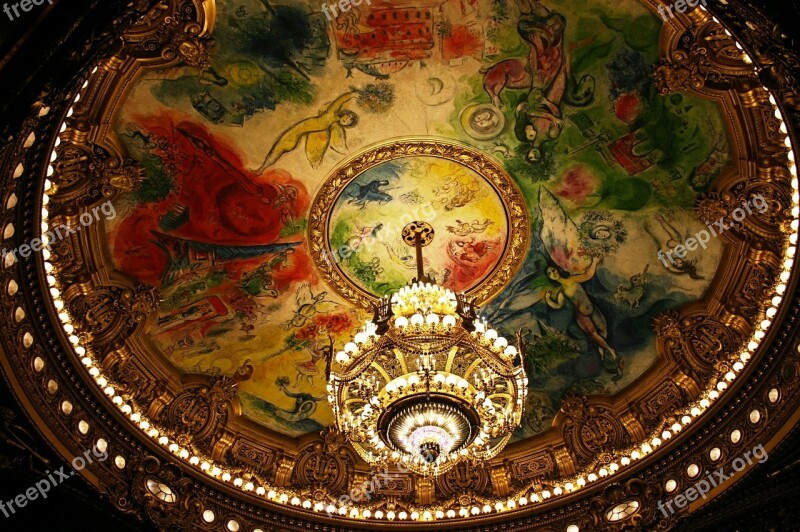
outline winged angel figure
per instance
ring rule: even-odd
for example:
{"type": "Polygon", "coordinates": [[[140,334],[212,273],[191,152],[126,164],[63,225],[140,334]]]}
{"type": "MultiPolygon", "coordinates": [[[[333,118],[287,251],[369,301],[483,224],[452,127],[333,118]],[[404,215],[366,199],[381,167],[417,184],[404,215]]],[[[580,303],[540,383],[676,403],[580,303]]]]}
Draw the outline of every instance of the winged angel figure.
{"type": "Polygon", "coordinates": [[[568,216],[555,196],[542,186],[539,193],[539,207],[542,221],[540,236],[544,251],[549,259],[547,265],[524,277],[514,285],[514,292],[497,310],[496,314],[513,315],[543,301],[550,309],[563,309],[569,300],[574,308],[576,324],[597,346],[605,368],[614,374],[612,380],[617,381],[623,377],[624,361],[607,341],[608,331],[605,317],[592,301],[582,285],[593,278],[602,259],[580,252],[580,238],[577,226],[568,216]]]}

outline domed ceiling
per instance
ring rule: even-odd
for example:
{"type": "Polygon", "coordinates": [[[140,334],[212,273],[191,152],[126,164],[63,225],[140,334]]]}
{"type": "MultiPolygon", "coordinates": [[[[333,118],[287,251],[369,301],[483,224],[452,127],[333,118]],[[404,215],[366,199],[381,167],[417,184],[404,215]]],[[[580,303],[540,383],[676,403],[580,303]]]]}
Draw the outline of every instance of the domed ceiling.
{"type": "MultiPolygon", "coordinates": [[[[65,424],[107,408],[120,425],[116,442],[138,433],[135,453],[110,439],[119,455],[112,499],[125,510],[132,500],[165,528],[195,517],[210,529],[229,513],[236,527],[292,514],[292,525],[320,519],[343,531],[372,520],[476,521],[561,501],[661,456],[652,481],[636,478],[596,496],[591,516],[578,504],[557,520],[572,532],[634,519],[656,527],[661,518],[648,501],[692,484],[681,457],[667,461],[657,448],[688,439],[706,411],[726,399],[780,317],[794,259],[799,198],[790,140],[778,104],[795,105],[795,85],[788,84],[779,103],[764,86],[792,62],[785,53],[762,82],[753,65],[769,56],[764,45],[751,55],[700,5],[663,19],[654,4],[632,0],[458,0],[302,2],[257,0],[181,1],[162,1],[123,33],[123,47],[81,78],[82,88],[65,96],[61,118],[32,131],[4,161],[12,178],[23,177],[32,165],[16,157],[45,137],[54,139],[37,193],[6,196],[9,213],[21,199],[42,212],[40,236],[72,226],[37,257],[37,281],[13,277],[6,285],[9,297],[41,283],[68,355],[55,366],[75,367],[105,406],[79,408],[79,394],[68,396],[18,310],[8,342],[37,373],[43,403],[53,402],[65,424]],[[423,253],[423,270],[446,287],[475,297],[484,318],[503,336],[523,338],[528,390],[522,423],[507,449],[491,462],[465,464],[433,480],[397,470],[365,500],[352,491],[375,475],[334,429],[326,388],[326,364],[370,315],[370,304],[400,288],[416,275],[416,252],[403,241],[400,230],[411,221],[428,221],[436,234],[423,253]],[[215,502],[203,497],[207,484],[226,494],[215,502]],[[239,511],[229,495],[255,505],[239,511]],[[84,213],[93,211],[98,223],[84,224],[84,213]]],[[[762,383],[773,387],[751,428],[800,383],[795,371],[762,383]]],[[[727,461],[740,453],[731,446],[755,438],[756,428],[720,451],[727,461]]],[[[59,104],[42,101],[35,120],[51,120],[59,104]]],[[[4,240],[22,232],[11,223],[4,240]]],[[[5,256],[8,273],[17,262],[5,256]]]]}
{"type": "Polygon", "coordinates": [[[400,231],[409,220],[428,220],[437,231],[434,245],[426,249],[426,271],[449,288],[467,292],[494,278],[492,289],[480,293],[486,319],[507,336],[522,328],[529,343],[526,361],[531,379],[525,422],[515,437],[522,439],[547,430],[565,394],[615,394],[636,381],[657,359],[653,317],[703,298],[712,282],[723,250],[717,237],[677,261],[658,257],[706,227],[693,212],[697,196],[730,167],[732,152],[719,102],[696,95],[658,93],[651,67],[658,61],[661,20],[645,6],[634,2],[433,2],[403,5],[380,3],[355,5],[329,25],[319,6],[302,3],[278,5],[254,1],[217,2],[213,47],[203,69],[182,65],[143,72],[121,102],[112,130],[145,171],[143,186],[114,200],[119,215],[107,225],[113,267],[158,290],[160,304],[156,321],[145,333],[158,351],[183,372],[238,376],[242,414],[271,430],[292,436],[323,430],[332,420],[325,393],[325,350],[330,338],[340,350],[361,317],[353,303],[392,292],[410,280],[415,268],[414,250],[403,244],[400,231]],[[483,173],[484,165],[498,165],[495,175],[483,173]]]}

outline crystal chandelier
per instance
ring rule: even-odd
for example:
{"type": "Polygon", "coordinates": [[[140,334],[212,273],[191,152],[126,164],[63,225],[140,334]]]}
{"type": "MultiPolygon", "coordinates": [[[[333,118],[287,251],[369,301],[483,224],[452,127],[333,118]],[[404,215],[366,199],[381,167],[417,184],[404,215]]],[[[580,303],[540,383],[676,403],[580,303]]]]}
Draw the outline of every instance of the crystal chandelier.
{"type": "Polygon", "coordinates": [[[439,286],[422,272],[422,248],[430,244],[435,233],[427,222],[412,222],[403,229],[403,240],[416,248],[417,278],[391,296],[382,299],[373,306],[374,315],[335,356],[329,368],[328,399],[333,410],[336,428],[346,436],[359,455],[370,464],[395,464],[429,477],[441,475],[462,461],[490,459],[502,450],[521,421],[528,383],[521,357],[521,337],[517,334],[517,346],[512,345],[478,316],[474,301],[439,286]]]}

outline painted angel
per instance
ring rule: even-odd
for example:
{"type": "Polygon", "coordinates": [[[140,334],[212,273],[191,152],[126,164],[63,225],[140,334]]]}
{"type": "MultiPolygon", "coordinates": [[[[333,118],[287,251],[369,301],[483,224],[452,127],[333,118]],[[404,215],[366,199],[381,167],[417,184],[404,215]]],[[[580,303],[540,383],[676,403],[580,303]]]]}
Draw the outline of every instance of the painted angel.
{"type": "Polygon", "coordinates": [[[344,108],[347,103],[357,96],[357,92],[347,92],[326,106],[322,108],[317,116],[307,118],[298,122],[282,133],[270,149],[262,165],[254,172],[260,174],[277,162],[283,155],[296,149],[304,138],[306,155],[309,162],[313,167],[318,167],[329,147],[339,151],[346,149],[346,136],[345,129],[354,127],[358,121],[358,115],[354,112],[344,108]]]}
{"type": "Polygon", "coordinates": [[[579,253],[580,238],[578,228],[568,216],[554,195],[542,186],[539,193],[539,206],[542,222],[540,238],[549,260],[544,272],[547,279],[542,279],[541,270],[522,279],[516,286],[523,289],[509,297],[497,310],[501,312],[517,312],[543,301],[551,309],[562,309],[568,301],[574,306],[576,324],[597,346],[605,368],[614,373],[612,380],[617,381],[623,377],[624,362],[607,340],[608,332],[605,317],[592,301],[581,284],[593,278],[602,259],[579,253]]]}

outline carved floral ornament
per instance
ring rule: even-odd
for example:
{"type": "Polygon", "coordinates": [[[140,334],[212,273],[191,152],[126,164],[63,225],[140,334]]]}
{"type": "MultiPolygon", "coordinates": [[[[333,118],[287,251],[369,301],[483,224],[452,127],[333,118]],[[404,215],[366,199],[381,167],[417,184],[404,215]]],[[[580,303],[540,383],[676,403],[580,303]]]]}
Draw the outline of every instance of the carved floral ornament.
{"type": "MultiPolygon", "coordinates": [[[[714,469],[751,441],[760,441],[797,407],[798,362],[795,310],[786,309],[798,229],[798,176],[782,111],[797,101],[797,86],[785,65],[797,65],[797,58],[761,20],[746,12],[771,38],[744,31],[758,51],[752,59],[737,53],[737,42],[704,11],[694,11],[690,19],[675,19],[685,33],[674,32],[657,75],[663,90],[727,91],[728,105],[735,100],[754,138],[740,140],[740,159],[751,161],[746,170],[723,177],[698,204],[700,219],[713,219],[753,193],[762,193],[770,205],[764,216],[749,218],[726,237],[741,259],[727,270],[707,307],[662,315],[656,323],[663,373],[643,385],[643,392],[622,403],[590,397],[568,397],[555,421],[559,437],[507,450],[492,463],[452,470],[434,485],[422,478],[402,477],[375,499],[341,502],[372,475],[345,444],[326,432],[319,440],[289,444],[239,427],[236,383],[225,379],[177,384],[166,369],[136,355],[145,348],[137,338],[156,305],[150,289],[106,276],[89,230],[43,252],[37,263],[17,263],[6,256],[2,270],[3,310],[10,319],[3,324],[4,370],[63,444],[78,452],[87,440],[107,446],[112,460],[97,466],[95,483],[121,510],[145,515],[159,526],[239,530],[300,529],[307,521],[327,521],[336,531],[371,522],[456,521],[466,529],[475,520],[508,520],[515,529],[533,528],[546,520],[581,530],[626,523],[649,528],[670,526],[669,520],[653,510],[657,498],[689,486],[686,470],[692,463],[708,464],[707,456],[720,456],[714,469]],[[777,100],[755,82],[766,78],[787,80],[777,100]],[[682,438],[684,429],[713,419],[714,434],[682,438]],[[733,387],[742,399],[737,406],[720,413],[714,406],[727,400],[733,387]],[[762,376],[750,387],[737,386],[750,372],[758,359],[762,376]],[[565,495],[584,493],[590,511],[565,495]],[[645,460],[644,472],[629,474],[631,463],[645,460]],[[725,449],[712,452],[711,441],[723,441],[725,449]],[[769,333],[772,344],[759,348],[769,333]],[[683,440],[682,451],[671,443],[683,440]]],[[[143,65],[204,64],[209,56],[214,3],[161,2],[127,34],[124,53],[107,60],[82,78],[80,90],[54,95],[21,126],[21,136],[2,151],[4,245],[43,232],[52,223],[73,223],[77,215],[119,191],[134,188],[141,174],[108,139],[101,112],[113,111],[115,96],[143,65]],[[15,213],[40,211],[42,227],[22,225],[15,213]],[[41,194],[26,194],[35,183],[41,194]]],[[[741,16],[745,10],[729,2],[723,13],[741,16]]]]}

